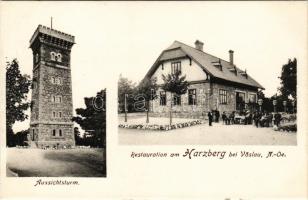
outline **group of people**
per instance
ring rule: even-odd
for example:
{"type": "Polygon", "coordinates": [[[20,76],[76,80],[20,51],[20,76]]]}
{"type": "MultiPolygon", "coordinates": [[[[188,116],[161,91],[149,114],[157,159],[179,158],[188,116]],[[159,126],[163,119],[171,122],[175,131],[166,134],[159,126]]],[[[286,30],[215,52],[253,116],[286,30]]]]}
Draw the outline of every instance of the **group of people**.
{"type": "Polygon", "coordinates": [[[274,113],[274,114],[267,112],[255,112],[253,115],[253,117],[254,123],[256,127],[270,127],[274,125],[278,127],[279,126],[282,119],[282,117],[280,113],[274,113]]]}
{"type": "MultiPolygon", "coordinates": [[[[252,113],[248,111],[237,114],[242,117],[236,119],[236,113],[237,112],[233,111],[229,113],[223,112],[221,116],[223,124],[227,125],[239,123],[243,123],[246,125],[250,124],[254,124],[257,127],[268,127],[273,126],[273,122],[275,126],[279,126],[280,122],[282,118],[280,113],[274,113],[274,114],[267,112],[260,112],[256,111],[252,113]]],[[[208,112],[208,116],[209,126],[212,126],[213,121],[215,122],[219,122],[220,117],[220,113],[217,109],[212,111],[208,112]]]]}

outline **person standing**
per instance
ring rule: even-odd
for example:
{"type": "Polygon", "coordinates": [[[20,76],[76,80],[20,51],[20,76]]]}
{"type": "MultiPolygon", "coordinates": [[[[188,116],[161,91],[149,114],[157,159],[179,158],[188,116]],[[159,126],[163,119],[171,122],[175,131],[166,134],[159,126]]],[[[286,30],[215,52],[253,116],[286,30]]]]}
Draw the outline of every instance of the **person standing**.
{"type": "Polygon", "coordinates": [[[213,115],[211,111],[209,111],[208,114],[209,126],[212,126],[213,115]]]}
{"type": "Polygon", "coordinates": [[[219,123],[220,113],[217,109],[215,113],[216,117],[215,115],[216,119],[216,122],[219,123]]]}
{"type": "Polygon", "coordinates": [[[222,116],[223,124],[227,124],[226,121],[226,117],[225,110],[222,114],[222,116]]]}

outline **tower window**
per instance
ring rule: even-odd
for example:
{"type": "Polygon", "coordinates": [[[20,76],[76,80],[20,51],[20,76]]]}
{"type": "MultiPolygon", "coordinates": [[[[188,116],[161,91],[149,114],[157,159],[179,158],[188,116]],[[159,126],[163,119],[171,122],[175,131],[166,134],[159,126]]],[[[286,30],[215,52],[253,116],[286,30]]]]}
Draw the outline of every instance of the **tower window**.
{"type": "Polygon", "coordinates": [[[62,115],[62,112],[59,112],[59,116],[61,119],[62,115]]]}
{"type": "Polygon", "coordinates": [[[51,52],[50,55],[51,60],[55,61],[56,60],[56,56],[55,52],[51,52]]]}
{"type": "Polygon", "coordinates": [[[62,85],[60,84],[62,84],[62,80],[59,76],[57,79],[56,77],[56,84],[62,85]]]}
{"type": "Polygon", "coordinates": [[[56,112],[53,112],[53,118],[56,118],[56,112]]]}
{"type": "Polygon", "coordinates": [[[52,134],[54,136],[56,136],[56,131],[57,130],[53,129],[52,134]]]}
{"type": "Polygon", "coordinates": [[[62,96],[52,96],[52,102],[55,103],[62,103],[62,96]]]}
{"type": "Polygon", "coordinates": [[[63,82],[62,78],[58,77],[51,77],[51,83],[54,84],[62,85],[63,82]]]}
{"type": "Polygon", "coordinates": [[[35,56],[35,62],[36,64],[39,60],[39,57],[38,52],[35,56]]]}
{"type": "Polygon", "coordinates": [[[62,56],[59,52],[56,56],[56,61],[61,62],[62,60],[62,56]]]}
{"type": "Polygon", "coordinates": [[[62,137],[62,130],[60,128],[59,132],[59,136],[62,137]]]}

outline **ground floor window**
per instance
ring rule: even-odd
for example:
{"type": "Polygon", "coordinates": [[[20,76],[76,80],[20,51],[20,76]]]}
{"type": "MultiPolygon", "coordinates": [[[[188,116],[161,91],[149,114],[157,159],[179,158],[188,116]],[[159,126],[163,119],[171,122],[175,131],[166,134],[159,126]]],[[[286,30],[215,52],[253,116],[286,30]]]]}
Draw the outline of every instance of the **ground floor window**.
{"type": "Polygon", "coordinates": [[[55,129],[53,129],[52,132],[52,136],[55,137],[57,136],[57,132],[58,132],[58,136],[61,137],[63,136],[63,133],[61,129],[58,130],[58,131],[55,129]]]}
{"type": "Polygon", "coordinates": [[[249,94],[249,103],[257,103],[257,95],[255,94],[249,94]]]}
{"type": "Polygon", "coordinates": [[[191,105],[196,105],[196,89],[189,89],[188,92],[188,104],[191,105]]]}
{"type": "Polygon", "coordinates": [[[176,94],[174,94],[173,97],[173,105],[177,106],[175,105],[181,105],[181,96],[176,94]]]}
{"type": "Polygon", "coordinates": [[[160,94],[160,104],[161,106],[165,106],[166,104],[166,92],[165,91],[161,91],[160,94]]]}
{"type": "Polygon", "coordinates": [[[219,100],[220,104],[227,104],[227,91],[223,89],[220,89],[219,92],[219,100]]]}

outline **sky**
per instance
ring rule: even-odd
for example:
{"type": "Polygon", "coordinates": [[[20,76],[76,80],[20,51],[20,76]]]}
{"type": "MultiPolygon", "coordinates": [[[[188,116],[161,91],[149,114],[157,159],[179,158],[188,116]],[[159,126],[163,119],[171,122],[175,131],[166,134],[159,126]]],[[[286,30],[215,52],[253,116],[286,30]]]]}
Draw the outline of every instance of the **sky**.
{"type": "MultiPolygon", "coordinates": [[[[53,16],[53,28],[75,36],[76,43],[72,49],[71,65],[72,69],[73,103],[75,108],[84,107],[83,97],[94,96],[100,89],[107,88],[107,92],[115,92],[119,73],[137,83],[141,80],[162,51],[177,40],[192,46],[197,39],[204,42],[204,51],[228,61],[230,48],[234,51],[234,63],[240,68],[244,70],[266,88],[264,92],[267,96],[275,95],[280,82],[278,78],[283,64],[287,63],[289,58],[297,58],[299,67],[306,67],[307,53],[307,5],[306,1],[298,2],[218,2],[1,2],[0,22],[1,26],[0,35],[1,46],[0,57],[2,65],[8,60],[18,59],[22,72],[32,76],[32,53],[29,47],[29,40],[39,24],[50,26],[50,17],[53,16]]],[[[14,130],[21,130],[29,126],[29,120],[15,124],[14,130]]]]}

